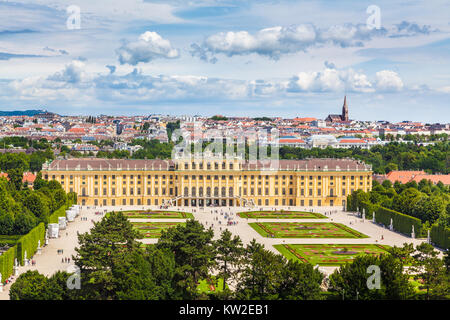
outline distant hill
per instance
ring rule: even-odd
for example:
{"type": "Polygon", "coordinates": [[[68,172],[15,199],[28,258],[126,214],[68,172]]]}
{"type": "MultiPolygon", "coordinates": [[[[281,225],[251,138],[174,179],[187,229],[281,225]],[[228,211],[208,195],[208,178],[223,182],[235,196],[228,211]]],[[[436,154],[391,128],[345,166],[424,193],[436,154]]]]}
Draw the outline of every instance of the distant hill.
{"type": "Polygon", "coordinates": [[[0,116],[33,116],[40,113],[47,112],[44,110],[26,110],[24,111],[0,111],[0,116]]]}

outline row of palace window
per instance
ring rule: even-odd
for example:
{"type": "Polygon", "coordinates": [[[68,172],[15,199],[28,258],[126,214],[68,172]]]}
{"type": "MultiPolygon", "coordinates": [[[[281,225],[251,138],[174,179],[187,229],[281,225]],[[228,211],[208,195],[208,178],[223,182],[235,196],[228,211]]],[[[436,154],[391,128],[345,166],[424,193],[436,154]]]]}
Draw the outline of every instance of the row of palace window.
{"type": "MultiPolygon", "coordinates": [[[[226,162],[222,162],[220,165],[218,162],[214,162],[214,164],[207,162],[206,165],[206,169],[211,171],[214,167],[214,170],[218,170],[220,168],[224,170],[227,169],[226,162]]],[[[205,168],[203,162],[195,163],[197,162],[192,162],[191,164],[191,168],[189,168],[189,164],[190,163],[186,162],[184,164],[184,168],[185,170],[190,169],[195,170],[197,169],[201,170],[205,168]]],[[[228,169],[233,170],[234,166],[234,164],[229,162],[228,169]]],[[[177,163],[176,168],[176,170],[180,168],[177,163]]],[[[243,168],[242,167],[240,163],[239,165],[239,169],[243,168]]]]}
{"type": "MultiPolygon", "coordinates": [[[[121,204],[118,200],[116,204],[116,199],[111,199],[109,203],[108,203],[107,199],[103,199],[101,202],[97,199],[94,199],[94,206],[103,205],[105,206],[108,205],[114,206],[119,205],[121,204]]],[[[137,198],[135,202],[134,199],[123,199],[122,198],[121,205],[142,205],[144,204],[142,200],[137,198]]],[[[147,199],[146,204],[147,205],[159,205],[159,203],[158,199],[147,199]]],[[[82,205],[86,205],[86,200],[82,199],[81,203],[82,205]]]]}
{"type": "MultiPolygon", "coordinates": [[[[144,205],[144,203],[147,205],[159,205],[159,199],[146,199],[145,202],[140,199],[124,199],[120,202],[118,200],[116,204],[116,199],[111,199],[110,202],[106,199],[99,201],[99,199],[94,199],[94,206],[103,205],[105,206],[108,205],[114,206],[119,205],[144,205]]],[[[276,206],[281,204],[283,206],[289,205],[290,206],[296,206],[297,204],[301,206],[305,206],[305,202],[308,206],[318,205],[316,206],[322,206],[322,202],[320,199],[316,201],[312,200],[308,200],[308,203],[301,199],[298,203],[296,199],[281,199],[281,203],[278,199],[274,199],[274,205],[276,206]]],[[[264,199],[264,206],[270,206],[269,199],[264,199]]],[[[332,206],[337,205],[334,200],[330,200],[329,205],[332,206]]],[[[257,199],[257,205],[263,205],[262,199],[257,199]]],[[[82,205],[86,205],[86,200],[82,198],[82,205]]]]}
{"type": "MultiPolygon", "coordinates": [[[[270,195],[269,188],[249,188],[249,192],[247,188],[239,189],[239,194],[248,195],[255,195],[255,191],[257,191],[257,195],[270,195]]],[[[213,192],[211,187],[206,187],[206,193],[204,194],[204,187],[198,187],[198,196],[212,196],[210,195],[219,196],[219,187],[214,187],[213,192]]],[[[294,188],[284,189],[274,188],[274,195],[279,195],[281,190],[281,195],[294,195],[294,188]]],[[[185,186],[183,196],[197,196],[197,187],[192,187],[189,194],[189,188],[185,186]]],[[[228,188],[228,195],[226,191],[226,187],[222,187],[220,190],[220,196],[234,196],[233,186],[228,188]]],[[[135,188],[126,189],[128,188],[122,188],[122,195],[134,195],[135,188]]],[[[152,188],[147,188],[147,195],[159,195],[159,188],[154,188],[154,193],[151,194],[152,188]]],[[[169,196],[177,195],[178,187],[173,188],[169,188],[169,196]]],[[[329,194],[324,196],[338,196],[334,193],[334,189],[329,189],[329,194]]],[[[310,188],[308,191],[308,196],[314,196],[314,189],[310,188]]],[[[107,188],[102,188],[102,195],[107,197],[107,188]]],[[[94,195],[99,196],[99,189],[94,187],[94,195]]],[[[116,196],[116,188],[111,188],[111,195],[116,196]]],[[[301,188],[300,191],[300,196],[305,196],[305,189],[301,188]]],[[[86,188],[82,188],[82,196],[87,196],[86,188]]],[[[136,195],[141,195],[141,188],[136,188],[136,195]]],[[[166,195],[166,188],[161,188],[161,195],[166,195]]],[[[322,189],[317,189],[317,196],[322,196],[322,189]]],[[[346,189],[342,188],[342,196],[346,196],[346,189]]],[[[352,188],[350,194],[355,190],[352,188]]],[[[71,187],[70,189],[71,193],[73,190],[71,187]]]]}

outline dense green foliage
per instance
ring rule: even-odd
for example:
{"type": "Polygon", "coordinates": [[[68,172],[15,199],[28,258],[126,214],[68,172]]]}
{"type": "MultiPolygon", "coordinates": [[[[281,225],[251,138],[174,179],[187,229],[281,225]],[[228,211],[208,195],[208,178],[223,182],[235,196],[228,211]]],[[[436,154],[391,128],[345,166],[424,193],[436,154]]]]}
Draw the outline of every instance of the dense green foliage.
{"type": "MultiPolygon", "coordinates": [[[[42,179],[39,173],[35,181],[34,190],[17,184],[12,178],[9,182],[4,178],[0,178],[0,234],[5,235],[22,235],[26,234],[32,229],[42,222],[46,225],[49,221],[50,214],[68,203],[68,196],[57,181],[52,181],[48,182],[42,179]]],[[[73,200],[77,196],[71,193],[69,198],[73,200]]]]}
{"type": "Polygon", "coordinates": [[[4,172],[13,169],[19,169],[22,171],[29,171],[36,172],[42,170],[42,164],[49,160],[54,159],[53,151],[50,148],[43,151],[37,151],[30,154],[20,153],[0,153],[0,170],[4,172]]]}
{"type": "MultiPolygon", "coordinates": [[[[358,211],[362,213],[364,208],[367,218],[372,218],[373,212],[375,212],[376,221],[388,226],[392,217],[394,229],[405,234],[410,234],[412,229],[412,224],[415,224],[415,232],[417,236],[426,236],[427,231],[432,225],[449,226],[450,216],[450,188],[445,186],[441,183],[434,185],[429,181],[423,180],[418,183],[414,182],[403,184],[395,182],[393,186],[389,180],[385,180],[381,186],[378,182],[374,181],[372,190],[368,192],[357,190],[347,197],[347,211],[358,211]]],[[[434,236],[438,235],[435,231],[434,236]]]]}
{"type": "Polygon", "coordinates": [[[0,255],[0,273],[2,276],[2,283],[7,278],[13,273],[14,261],[16,257],[17,253],[17,247],[18,246],[14,245],[0,255]]]}
{"type": "Polygon", "coordinates": [[[209,119],[216,121],[224,121],[228,120],[228,118],[224,116],[219,115],[215,115],[213,116],[209,119]]]}
{"type": "Polygon", "coordinates": [[[393,229],[397,231],[407,235],[411,235],[412,231],[412,226],[414,226],[414,231],[416,236],[423,236],[422,229],[422,224],[420,220],[416,218],[403,214],[393,210],[382,207],[379,207],[376,211],[375,221],[384,225],[387,227],[389,226],[392,218],[393,229]]]}
{"type": "Polygon", "coordinates": [[[439,247],[445,249],[450,249],[450,227],[441,225],[433,225],[431,229],[430,235],[432,243],[433,243],[439,247]]]}
{"type": "Polygon", "coordinates": [[[123,214],[112,212],[94,226],[89,233],[79,235],[79,246],[76,250],[77,256],[73,258],[80,271],[80,290],[68,290],[66,284],[69,274],[61,273],[56,277],[46,278],[35,272],[22,274],[12,286],[10,293],[11,299],[37,299],[42,296],[48,299],[97,299],[101,300],[120,299],[154,300],[161,299],[223,299],[243,297],[255,300],[259,297],[275,299],[320,299],[323,275],[310,265],[290,261],[265,249],[254,241],[244,249],[239,237],[232,237],[230,232],[224,232],[218,240],[213,240],[212,229],[206,230],[198,221],[188,220],[185,226],[178,226],[163,233],[162,237],[156,245],[142,247],[137,240],[138,236],[132,225],[123,214]],[[223,290],[208,294],[198,289],[199,284],[205,279],[213,279],[212,270],[219,270],[219,276],[224,278],[223,290]],[[238,289],[234,292],[229,289],[228,283],[238,284],[238,289]],[[54,293],[46,288],[52,286],[54,293]]]}
{"type": "Polygon", "coordinates": [[[11,286],[10,297],[15,300],[34,299],[51,299],[58,300],[81,299],[109,300],[210,299],[263,299],[304,300],[342,297],[346,299],[393,299],[448,298],[448,258],[444,261],[438,258],[432,247],[427,245],[394,247],[388,253],[377,256],[366,255],[357,257],[353,263],[344,265],[325,281],[322,273],[310,264],[287,259],[266,249],[254,240],[244,248],[240,239],[226,231],[215,241],[211,229],[207,230],[198,222],[193,220],[164,232],[157,245],[142,246],[137,240],[138,235],[124,214],[112,212],[94,226],[89,233],[79,234],[79,245],[74,261],[81,272],[73,274],[61,272],[47,278],[36,272],[26,272],[11,286]],[[368,289],[368,266],[378,266],[380,270],[380,288],[368,289]],[[222,288],[208,293],[199,289],[200,284],[218,277],[223,280],[222,288]],[[427,295],[418,293],[410,281],[411,276],[422,283],[420,290],[427,289],[427,295]],[[66,283],[79,279],[79,290],[68,289],[66,283]],[[326,296],[322,283],[329,288],[326,296]],[[411,265],[410,269],[404,269],[404,265],[411,265]]]}
{"type": "Polygon", "coordinates": [[[395,142],[387,144],[383,146],[379,145],[373,147],[369,150],[358,148],[345,149],[328,147],[324,149],[318,148],[307,149],[296,147],[288,147],[286,146],[280,147],[280,159],[304,159],[309,157],[320,158],[344,158],[349,157],[364,161],[366,163],[371,164],[375,173],[383,174],[393,170],[424,170],[431,173],[441,173],[446,174],[450,173],[450,143],[447,141],[443,142],[438,142],[434,145],[423,146],[410,143],[401,143],[395,142]]]}
{"type": "Polygon", "coordinates": [[[17,253],[16,255],[19,263],[23,265],[24,264],[25,252],[28,260],[37,250],[38,244],[40,240],[41,248],[44,244],[45,236],[45,231],[46,231],[44,223],[40,223],[40,224],[25,235],[20,238],[17,243],[17,253]]]}
{"type": "Polygon", "coordinates": [[[363,255],[355,258],[352,264],[348,263],[337,270],[330,276],[330,291],[339,293],[343,300],[346,299],[376,300],[385,299],[391,300],[408,299],[413,295],[413,288],[408,279],[408,275],[403,272],[403,264],[401,260],[391,255],[381,255],[377,256],[367,255],[363,255]],[[369,278],[373,272],[368,272],[370,266],[378,266],[380,270],[380,288],[369,287],[368,283],[373,284],[369,278]]]}
{"type": "MultiPolygon", "coordinates": [[[[445,266],[444,260],[439,258],[439,252],[434,249],[432,245],[426,243],[422,243],[416,247],[411,259],[412,263],[411,272],[416,280],[420,280],[422,284],[422,288],[426,290],[425,299],[429,300],[430,298],[435,299],[450,299],[450,274],[448,266],[445,266]]],[[[447,263],[448,261],[448,251],[447,253],[447,263]]]]}
{"type": "Polygon", "coordinates": [[[139,145],[144,148],[134,152],[131,158],[136,159],[167,159],[171,158],[173,145],[172,143],[162,143],[157,140],[150,140],[136,139],[132,141],[132,145],[139,145]]]}
{"type": "Polygon", "coordinates": [[[167,123],[166,128],[168,138],[169,142],[170,140],[171,142],[172,134],[175,130],[180,129],[180,121],[178,120],[175,122],[171,122],[167,123]]]}

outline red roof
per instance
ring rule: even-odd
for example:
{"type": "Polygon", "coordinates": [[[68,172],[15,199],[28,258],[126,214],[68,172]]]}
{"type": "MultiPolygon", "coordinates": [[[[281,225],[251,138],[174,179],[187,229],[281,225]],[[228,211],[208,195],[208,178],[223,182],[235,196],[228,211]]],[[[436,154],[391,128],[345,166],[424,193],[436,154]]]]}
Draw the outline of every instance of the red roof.
{"type": "MultiPolygon", "coordinates": [[[[31,172],[24,172],[22,181],[25,182],[32,183],[30,184],[34,183],[35,179],[36,179],[36,175],[35,175],[31,172]]],[[[4,172],[0,172],[0,177],[3,177],[9,180],[8,175],[8,174],[4,172]]]]}
{"type": "Polygon", "coordinates": [[[338,142],[340,143],[366,143],[366,141],[361,139],[343,139],[338,142]]]}
{"type": "Polygon", "coordinates": [[[85,131],[85,129],[83,128],[72,128],[68,130],[68,132],[79,133],[84,133],[85,131]]]}
{"type": "Polygon", "coordinates": [[[312,122],[317,120],[317,118],[310,117],[300,118],[299,119],[298,117],[293,119],[294,121],[303,122],[312,122]]]}
{"type": "Polygon", "coordinates": [[[419,182],[423,179],[427,180],[431,180],[432,183],[437,184],[438,182],[442,182],[445,185],[450,185],[450,174],[444,175],[436,175],[422,174],[424,175],[419,174],[421,175],[416,175],[412,180],[419,182]]]}
{"type": "Polygon", "coordinates": [[[306,142],[305,141],[301,139],[281,139],[280,138],[279,143],[298,143],[302,144],[306,142]]]}
{"type": "Polygon", "coordinates": [[[386,177],[393,183],[396,181],[398,181],[402,183],[406,183],[412,180],[415,176],[419,175],[423,175],[427,174],[423,171],[392,171],[388,173],[386,177]]]}

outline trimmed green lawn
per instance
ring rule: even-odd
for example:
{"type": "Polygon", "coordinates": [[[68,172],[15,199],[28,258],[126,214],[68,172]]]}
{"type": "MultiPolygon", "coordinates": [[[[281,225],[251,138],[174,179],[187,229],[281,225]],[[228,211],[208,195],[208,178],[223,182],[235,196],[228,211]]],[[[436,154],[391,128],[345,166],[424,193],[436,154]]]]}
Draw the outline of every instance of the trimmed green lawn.
{"type": "Polygon", "coordinates": [[[279,244],[281,245],[273,245],[280,253],[288,259],[292,259],[315,265],[330,266],[338,266],[347,263],[351,263],[356,256],[367,254],[376,255],[383,254],[387,254],[389,246],[374,244],[279,244]]]}
{"type": "Polygon", "coordinates": [[[185,225],[185,223],[179,222],[132,222],[133,225],[135,229],[136,229],[141,233],[144,238],[158,238],[161,236],[162,230],[166,230],[170,228],[176,227],[178,225],[185,225]]]}
{"type": "Polygon", "coordinates": [[[159,219],[163,218],[186,219],[193,219],[194,217],[192,213],[185,212],[171,211],[163,211],[157,210],[153,211],[149,210],[138,210],[130,211],[132,210],[128,211],[122,211],[122,212],[126,217],[136,219],[159,219]]]}
{"type": "MultiPolygon", "coordinates": [[[[210,294],[212,293],[221,292],[223,287],[223,278],[216,279],[215,277],[212,277],[209,281],[204,279],[199,282],[198,289],[200,293],[210,294]]],[[[225,286],[228,288],[228,285],[225,286]]]]}
{"type": "Polygon", "coordinates": [[[367,238],[369,237],[340,223],[304,222],[306,223],[294,222],[262,222],[260,223],[249,223],[250,226],[255,229],[258,233],[264,237],[277,238],[367,238]]]}
{"type": "Polygon", "coordinates": [[[252,211],[248,212],[241,212],[237,214],[242,218],[260,219],[258,218],[266,219],[322,219],[327,217],[319,213],[300,211],[252,211]]]}

